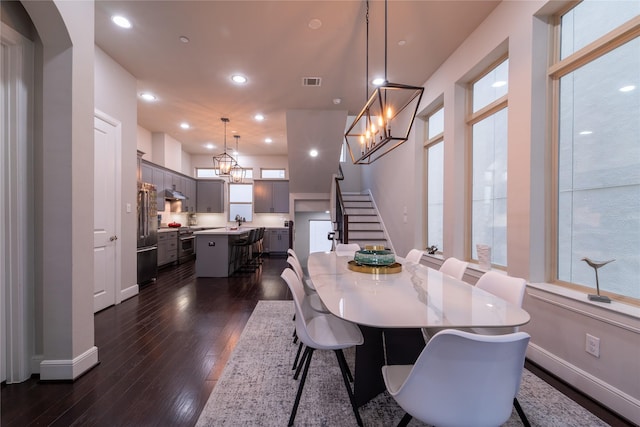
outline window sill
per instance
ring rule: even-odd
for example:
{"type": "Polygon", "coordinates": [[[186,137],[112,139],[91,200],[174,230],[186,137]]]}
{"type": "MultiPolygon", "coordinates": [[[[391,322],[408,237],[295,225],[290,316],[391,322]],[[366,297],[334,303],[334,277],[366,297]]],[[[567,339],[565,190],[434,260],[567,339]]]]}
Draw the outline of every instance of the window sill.
{"type": "Polygon", "coordinates": [[[639,307],[613,300],[611,303],[601,303],[588,300],[588,294],[572,289],[561,286],[548,283],[528,283],[528,293],[533,297],[540,299],[560,300],[558,299],[570,300],[590,310],[600,311],[604,313],[609,313],[626,316],[640,321],[640,307],[639,307]]]}
{"type": "MultiPolygon", "coordinates": [[[[611,303],[600,303],[588,300],[588,295],[583,292],[565,287],[548,283],[533,283],[529,282],[527,285],[527,293],[532,297],[541,300],[551,301],[557,303],[561,301],[566,302],[571,301],[571,305],[576,307],[578,306],[588,311],[598,312],[607,317],[614,315],[629,318],[640,321],[640,307],[613,300],[611,303]]],[[[428,266],[438,269],[444,260],[443,254],[425,254],[423,258],[428,266]]],[[[487,271],[482,269],[477,264],[469,263],[464,277],[477,279],[487,271]]],[[[507,274],[503,270],[495,269],[491,270],[507,274]]]]}

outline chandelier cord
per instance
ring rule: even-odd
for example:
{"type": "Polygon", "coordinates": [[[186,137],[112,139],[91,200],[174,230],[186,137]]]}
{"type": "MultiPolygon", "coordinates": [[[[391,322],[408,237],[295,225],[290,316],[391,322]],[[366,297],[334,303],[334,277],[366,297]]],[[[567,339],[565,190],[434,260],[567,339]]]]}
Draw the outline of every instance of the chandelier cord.
{"type": "Polygon", "coordinates": [[[369,96],[369,82],[368,78],[369,74],[369,2],[370,1],[366,0],[366,51],[365,84],[365,92],[366,90],[365,102],[369,96]]]}
{"type": "Polygon", "coordinates": [[[387,29],[388,4],[387,0],[385,0],[385,28],[384,55],[384,73],[385,85],[387,82],[387,38],[388,40],[387,33],[387,29]]]}

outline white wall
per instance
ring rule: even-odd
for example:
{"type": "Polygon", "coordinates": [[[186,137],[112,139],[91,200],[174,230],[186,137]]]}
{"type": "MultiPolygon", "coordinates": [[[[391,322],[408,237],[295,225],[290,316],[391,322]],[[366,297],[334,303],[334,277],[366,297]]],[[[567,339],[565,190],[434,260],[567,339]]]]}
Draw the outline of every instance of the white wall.
{"type": "MultiPolygon", "coordinates": [[[[467,257],[465,196],[467,192],[465,172],[467,130],[464,121],[466,111],[465,84],[502,54],[509,53],[508,172],[508,274],[523,277],[532,282],[523,305],[533,319],[521,329],[532,335],[528,353],[529,358],[636,423],[640,423],[640,318],[638,308],[614,302],[606,307],[590,303],[585,294],[546,284],[550,273],[545,262],[548,257],[547,231],[549,203],[545,190],[550,186],[548,169],[549,125],[546,121],[549,108],[546,71],[549,29],[545,22],[545,15],[562,6],[562,2],[527,1],[523,2],[503,2],[427,81],[421,107],[423,113],[439,99],[444,99],[445,113],[444,136],[445,169],[444,210],[445,256],[467,257]],[[586,332],[601,338],[601,357],[596,358],[584,352],[586,332]]],[[[411,247],[423,244],[423,138],[424,124],[417,119],[410,141],[362,171],[363,187],[371,189],[397,252],[404,253],[411,247]],[[406,224],[403,215],[405,206],[407,210],[406,224]]]]}
{"type": "MultiPolygon", "coordinates": [[[[120,205],[123,209],[120,213],[120,220],[121,228],[119,237],[120,245],[120,251],[119,255],[121,260],[129,260],[136,259],[136,232],[137,220],[135,207],[137,202],[137,189],[135,184],[137,176],[137,142],[139,130],[137,123],[137,108],[136,79],[104,52],[96,46],[95,53],[95,108],[122,123],[121,156],[120,162],[121,174],[120,205]],[[133,207],[130,212],[125,211],[127,204],[133,207]]],[[[131,296],[131,292],[137,293],[137,269],[135,263],[127,262],[121,262],[120,292],[123,298],[131,296]]]]}

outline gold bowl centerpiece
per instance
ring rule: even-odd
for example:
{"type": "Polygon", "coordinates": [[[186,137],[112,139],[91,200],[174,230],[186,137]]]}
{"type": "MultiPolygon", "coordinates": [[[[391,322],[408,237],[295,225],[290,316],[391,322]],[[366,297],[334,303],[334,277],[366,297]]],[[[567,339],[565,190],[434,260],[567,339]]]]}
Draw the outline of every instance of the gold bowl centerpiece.
{"type": "Polygon", "coordinates": [[[365,246],[365,249],[356,251],[354,257],[354,261],[358,264],[369,266],[387,266],[395,263],[395,254],[390,250],[383,247],[385,246],[365,246]]]}

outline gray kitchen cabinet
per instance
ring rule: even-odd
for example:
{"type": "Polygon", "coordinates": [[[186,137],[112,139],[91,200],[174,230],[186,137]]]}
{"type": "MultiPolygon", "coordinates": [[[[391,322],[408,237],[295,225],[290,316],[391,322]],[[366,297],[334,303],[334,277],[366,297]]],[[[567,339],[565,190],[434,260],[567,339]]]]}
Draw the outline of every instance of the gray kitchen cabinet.
{"type": "Polygon", "coordinates": [[[285,180],[254,180],[254,212],[259,213],[289,213],[289,181],[285,180]]]}
{"type": "Polygon", "coordinates": [[[157,263],[159,267],[177,262],[178,258],[178,230],[174,231],[163,231],[158,233],[158,240],[157,263]]]}
{"type": "Polygon", "coordinates": [[[157,193],[157,206],[159,211],[163,211],[165,206],[164,189],[165,191],[164,182],[164,171],[154,166],[153,171],[153,179],[152,183],[155,185],[157,193]]]}
{"type": "Polygon", "coordinates": [[[264,252],[271,254],[285,254],[289,248],[289,230],[286,228],[272,228],[270,229],[266,229],[263,241],[264,252]]]}
{"type": "Polygon", "coordinates": [[[196,211],[199,213],[224,213],[224,181],[220,180],[198,180],[196,186],[196,194],[197,206],[196,211]]]}
{"type": "Polygon", "coordinates": [[[145,163],[141,163],[141,181],[147,183],[153,183],[153,175],[154,167],[150,165],[145,163]]]}
{"type": "Polygon", "coordinates": [[[182,192],[187,199],[182,201],[182,212],[194,213],[196,210],[196,182],[194,179],[187,177],[181,177],[181,184],[182,192]]]}

